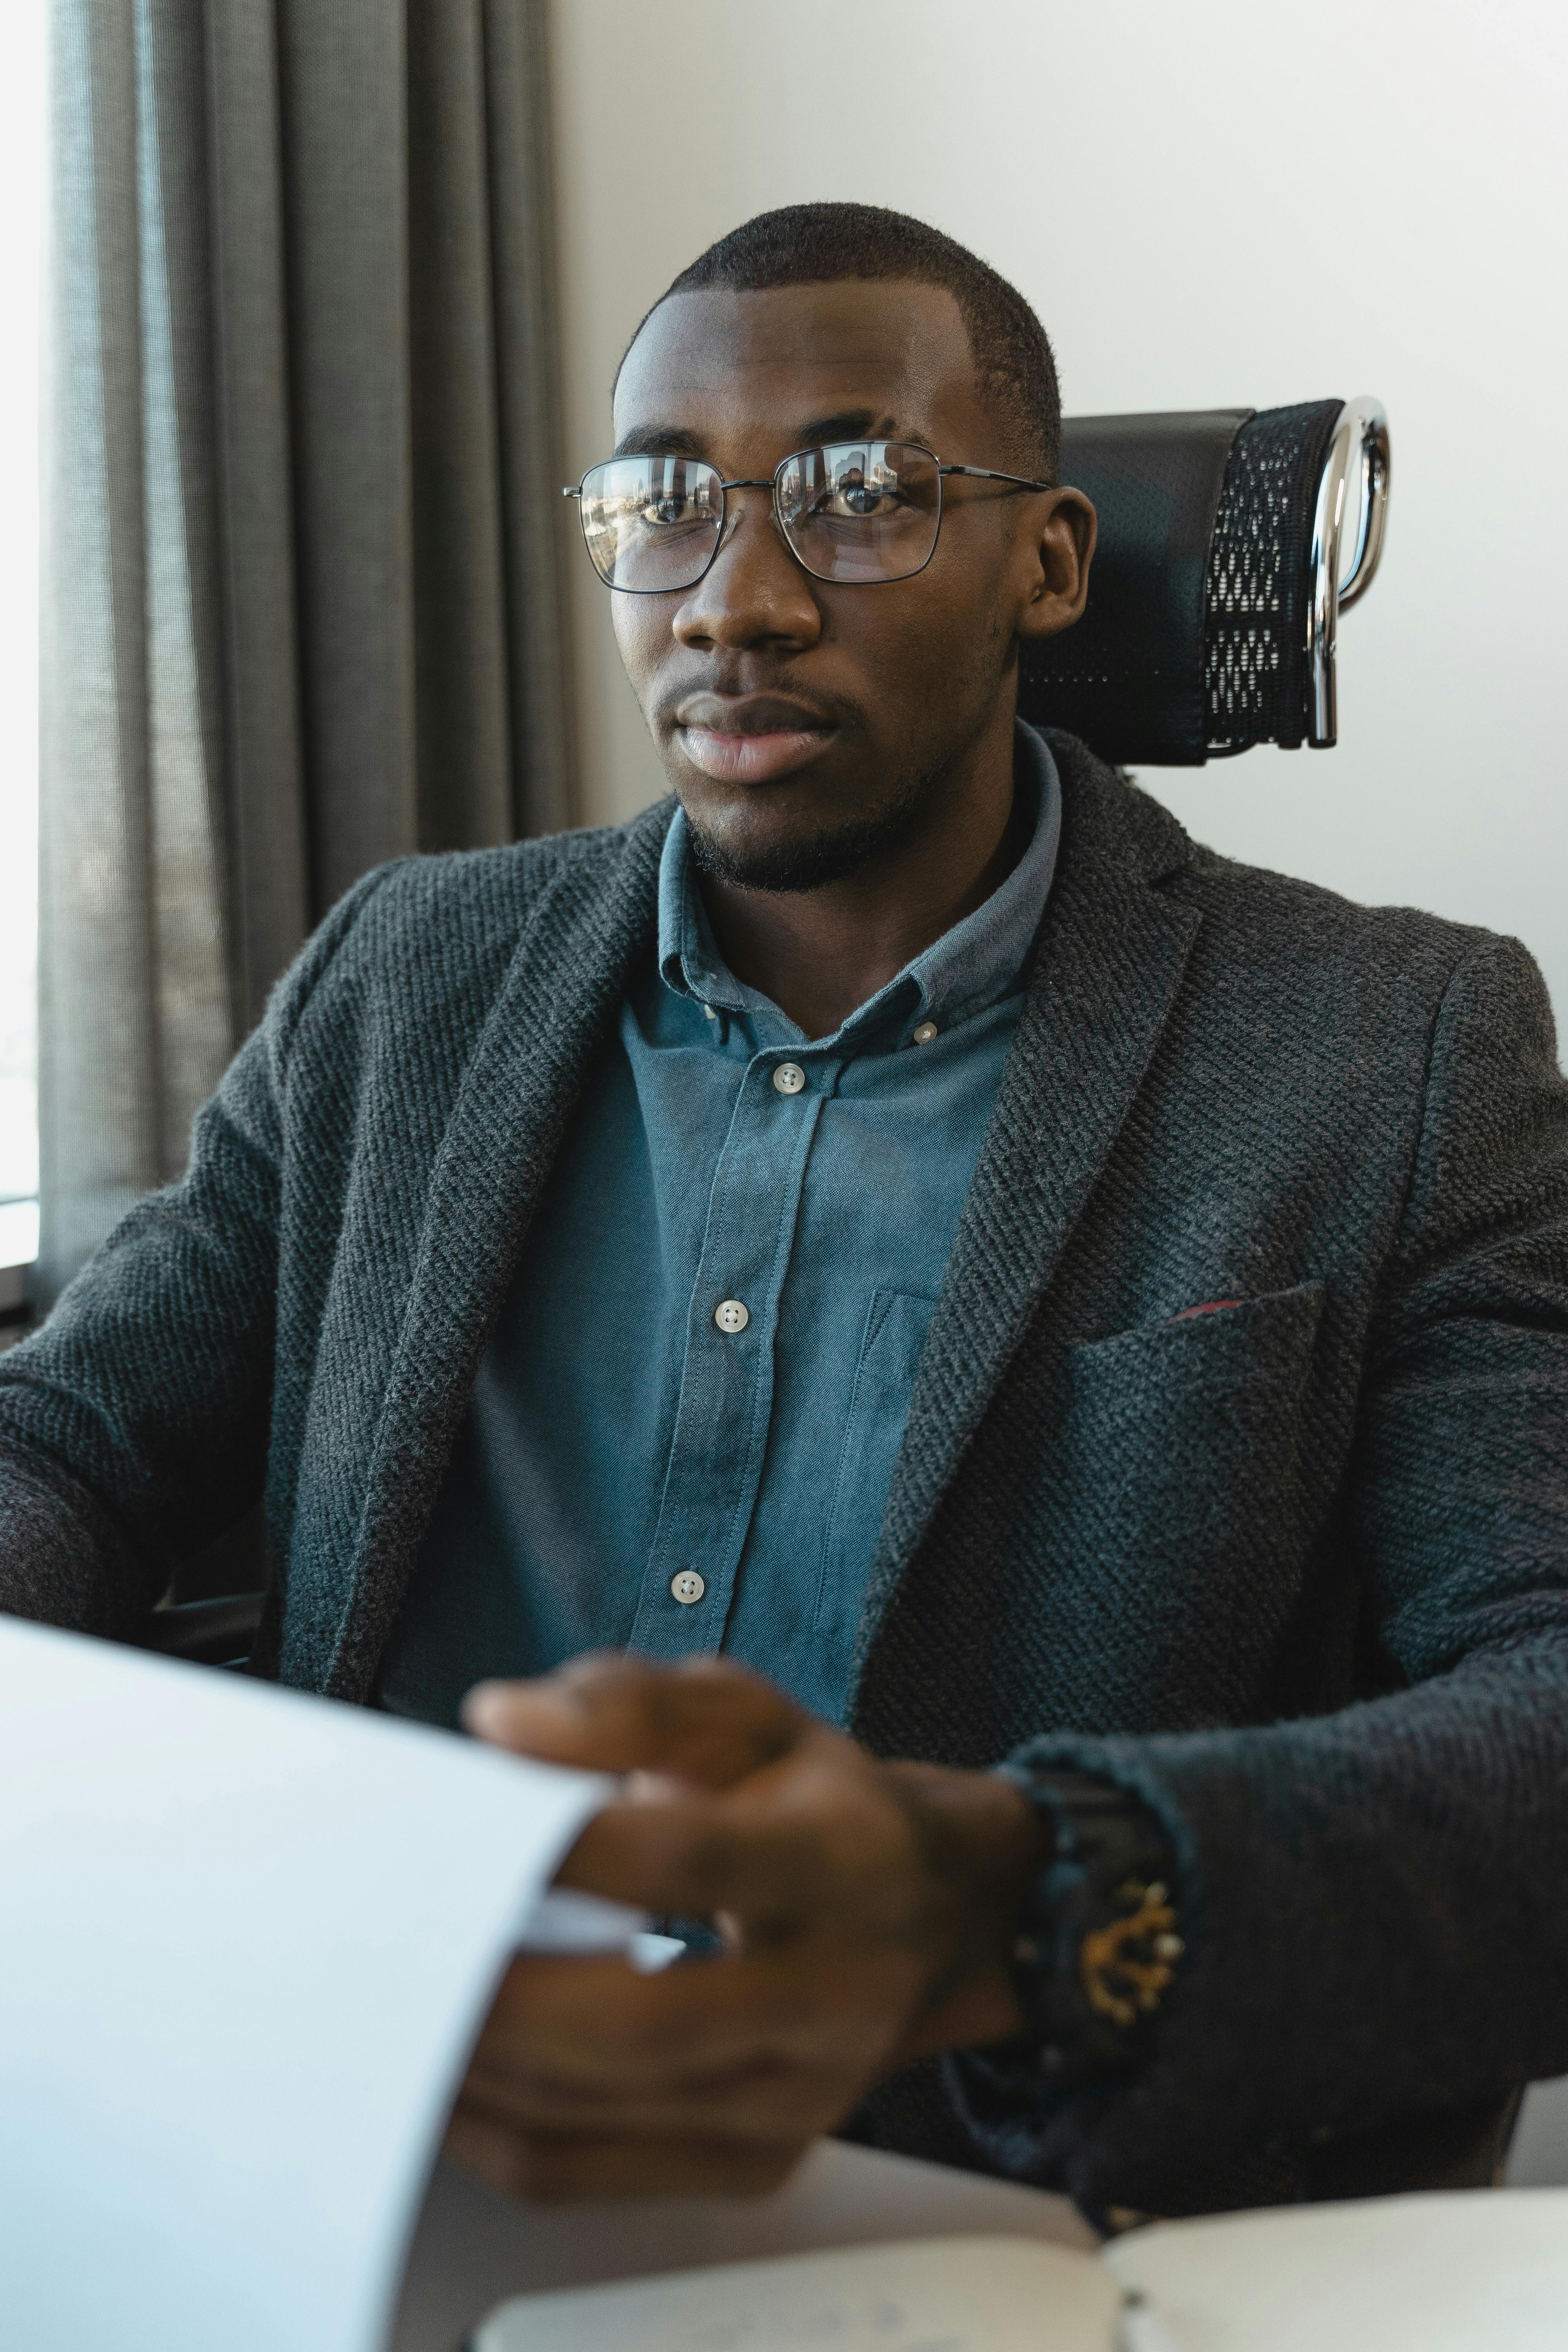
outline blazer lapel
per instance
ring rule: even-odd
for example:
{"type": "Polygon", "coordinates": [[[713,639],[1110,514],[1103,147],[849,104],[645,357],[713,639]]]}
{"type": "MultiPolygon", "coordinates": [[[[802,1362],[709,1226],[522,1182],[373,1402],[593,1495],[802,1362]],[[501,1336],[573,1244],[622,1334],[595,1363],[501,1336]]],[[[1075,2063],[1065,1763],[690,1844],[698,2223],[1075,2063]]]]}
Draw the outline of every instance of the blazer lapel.
{"type": "Polygon", "coordinates": [[[1051,738],[1064,789],[1063,840],[1035,967],[924,1349],[868,1588],[851,1676],[850,1716],[858,1718],[868,1663],[894,1594],[1056,1269],[1136,1097],[1179,988],[1200,915],[1153,885],[1186,863],[1187,837],[1168,814],[1115,777],[1070,737],[1051,738]]]}
{"type": "Polygon", "coordinates": [[[360,1519],[334,1626],[313,1629],[332,1643],[323,1686],[330,1695],[354,1699],[367,1693],[437,1494],[485,1345],[499,1314],[586,1071],[613,1024],[632,958],[654,920],[658,858],[670,811],[664,805],[647,813],[612,852],[568,861],[531,915],[478,1042],[433,1168],[420,1245],[374,1438],[360,1519]]]}

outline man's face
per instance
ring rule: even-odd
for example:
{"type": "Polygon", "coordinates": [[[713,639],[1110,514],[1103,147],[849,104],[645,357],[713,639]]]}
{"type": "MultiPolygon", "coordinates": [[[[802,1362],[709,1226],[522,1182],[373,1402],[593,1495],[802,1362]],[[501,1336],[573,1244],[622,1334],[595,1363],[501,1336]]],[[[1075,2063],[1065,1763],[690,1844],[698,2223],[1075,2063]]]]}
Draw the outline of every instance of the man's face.
{"type": "MultiPolygon", "coordinates": [[[[830,584],[811,577],[793,557],[773,520],[767,490],[731,491],[729,535],[711,568],[696,586],[652,595],[613,594],[620,652],[706,864],[744,887],[803,887],[837,878],[912,829],[982,740],[1012,723],[1019,635],[1051,634],[1079,613],[1094,522],[1079,494],[1018,492],[1000,484],[948,479],[938,547],[923,572],[894,583],[830,584]]],[[[702,457],[728,478],[768,479],[786,455],[824,442],[879,436],[921,444],[949,463],[1029,472],[979,386],[962,315],[947,289],[906,281],[854,281],[742,293],[713,289],[672,296],[653,313],[626,356],[616,391],[617,450],[702,457]]]]}

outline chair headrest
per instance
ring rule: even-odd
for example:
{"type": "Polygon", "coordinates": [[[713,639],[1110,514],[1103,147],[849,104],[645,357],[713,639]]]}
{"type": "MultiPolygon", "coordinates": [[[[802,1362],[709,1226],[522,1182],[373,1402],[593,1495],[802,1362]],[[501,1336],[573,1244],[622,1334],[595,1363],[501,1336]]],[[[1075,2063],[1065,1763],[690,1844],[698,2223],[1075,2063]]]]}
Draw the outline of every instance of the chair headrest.
{"type": "Polygon", "coordinates": [[[1365,591],[1381,554],[1389,478],[1387,425],[1375,401],[1328,400],[1284,407],[1065,419],[1059,478],[1085,490],[1100,514],[1100,536],[1084,619],[1059,636],[1025,651],[1020,677],[1020,714],[1078,734],[1112,763],[1192,765],[1262,742],[1327,745],[1335,740],[1333,671],[1337,610],[1365,591]],[[1349,576],[1340,582],[1340,532],[1348,475],[1359,465],[1363,476],[1363,520],[1349,576]]]}

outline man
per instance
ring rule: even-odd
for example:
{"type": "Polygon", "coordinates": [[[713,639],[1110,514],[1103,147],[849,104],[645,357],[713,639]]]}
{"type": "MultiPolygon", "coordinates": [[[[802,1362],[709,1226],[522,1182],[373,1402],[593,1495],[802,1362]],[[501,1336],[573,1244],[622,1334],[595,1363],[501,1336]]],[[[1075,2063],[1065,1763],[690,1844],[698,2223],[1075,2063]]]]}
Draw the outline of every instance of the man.
{"type": "Polygon", "coordinates": [[[822,2129],[1067,2187],[1101,2218],[1486,2176],[1510,2093],[1568,2064],[1568,1106],[1539,975],[1517,945],[1407,912],[1373,912],[1215,856],[1075,740],[1016,727],[1018,646],[1073,624],[1087,598],[1094,517],[1055,477],[1058,393],[1045,334],[1013,289],[935,231],[873,207],[823,205],[763,216],[705,254],[647,317],[616,385],[616,457],[580,486],[586,539],[676,798],[623,828],[380,871],[328,919],[198,1122],[188,1177],[132,1214],[36,1338],[0,1364],[7,1605],[101,1632],[130,1631],[170,1570],[265,1489],[277,1566],[260,1664],[300,1685],[450,1721],[510,1747],[633,1776],[570,1858],[568,1880],[691,1921],[692,1958],[656,1978],[611,1959],[520,1959],[475,2053],[452,2144],[497,2179],[560,2195],[768,2186],[822,2129]]]}

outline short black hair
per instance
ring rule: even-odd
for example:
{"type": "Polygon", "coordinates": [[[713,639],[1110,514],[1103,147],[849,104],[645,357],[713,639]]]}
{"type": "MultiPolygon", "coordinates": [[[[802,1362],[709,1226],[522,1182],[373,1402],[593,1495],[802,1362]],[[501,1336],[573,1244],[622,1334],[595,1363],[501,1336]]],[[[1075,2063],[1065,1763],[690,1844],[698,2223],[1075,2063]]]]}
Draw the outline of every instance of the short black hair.
{"type": "Polygon", "coordinates": [[[1002,412],[1018,457],[1043,478],[1055,483],[1059,455],[1060,397],[1052,347],[1037,313],[1011,284],[980,257],[940,230],[895,210],[852,201],[791,205],[757,215],[716,241],[676,277],[637,329],[671,295],[712,288],[751,291],[852,279],[903,279],[946,288],[954,296],[967,332],[983,390],[1002,412]]]}

